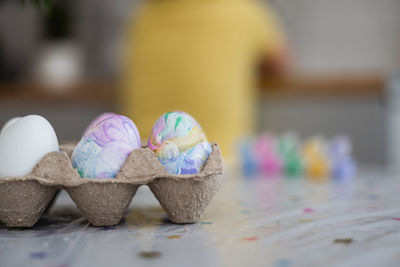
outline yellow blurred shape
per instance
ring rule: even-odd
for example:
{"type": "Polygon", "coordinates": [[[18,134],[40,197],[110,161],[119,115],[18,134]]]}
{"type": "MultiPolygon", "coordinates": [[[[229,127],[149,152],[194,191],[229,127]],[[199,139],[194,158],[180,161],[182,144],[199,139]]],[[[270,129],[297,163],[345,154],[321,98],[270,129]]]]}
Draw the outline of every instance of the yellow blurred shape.
{"type": "Polygon", "coordinates": [[[166,237],[169,239],[178,239],[182,237],[179,235],[171,235],[166,237]]]}
{"type": "Polygon", "coordinates": [[[318,158],[320,159],[314,159],[309,162],[307,168],[307,175],[313,180],[317,181],[321,181],[326,180],[329,176],[330,171],[330,167],[329,163],[326,159],[322,158],[318,158]]]}
{"type": "Polygon", "coordinates": [[[225,157],[233,155],[233,145],[240,136],[248,134],[252,130],[255,104],[254,88],[256,63],[263,57],[274,55],[283,45],[283,38],[274,15],[268,7],[260,5],[257,1],[245,0],[155,0],[145,1],[135,19],[129,24],[124,57],[122,84],[120,99],[122,113],[131,117],[137,125],[143,137],[149,136],[154,123],[162,113],[179,110],[191,114],[202,126],[210,142],[219,142],[225,157]]]}
{"type": "Polygon", "coordinates": [[[327,157],[326,152],[325,143],[324,138],[316,137],[309,140],[304,144],[302,152],[305,163],[306,173],[308,177],[315,181],[322,181],[326,180],[329,176],[330,172],[330,163],[327,157]]]}

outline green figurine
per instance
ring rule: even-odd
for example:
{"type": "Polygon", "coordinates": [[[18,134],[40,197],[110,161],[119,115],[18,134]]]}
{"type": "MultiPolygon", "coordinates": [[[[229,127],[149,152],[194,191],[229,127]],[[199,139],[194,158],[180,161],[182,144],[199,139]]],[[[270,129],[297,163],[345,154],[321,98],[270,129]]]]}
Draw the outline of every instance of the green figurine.
{"type": "Polygon", "coordinates": [[[284,167],[284,173],[288,176],[292,177],[299,176],[303,173],[304,166],[299,150],[299,140],[298,136],[294,133],[286,133],[281,136],[279,141],[278,148],[283,161],[284,167]]]}

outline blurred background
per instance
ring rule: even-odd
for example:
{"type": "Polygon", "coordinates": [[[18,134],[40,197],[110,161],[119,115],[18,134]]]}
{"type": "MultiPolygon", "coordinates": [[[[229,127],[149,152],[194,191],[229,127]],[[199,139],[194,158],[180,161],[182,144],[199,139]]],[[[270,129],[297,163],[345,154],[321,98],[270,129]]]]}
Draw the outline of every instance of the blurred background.
{"type": "MultiPolygon", "coordinates": [[[[355,157],[361,164],[382,165],[400,160],[400,125],[400,80],[397,75],[400,71],[400,0],[318,0],[268,0],[278,15],[285,31],[290,52],[289,70],[286,75],[262,80],[258,88],[259,92],[256,104],[256,131],[261,132],[267,129],[279,133],[289,130],[296,131],[302,136],[321,134],[328,136],[344,134],[352,139],[355,157]]],[[[44,12],[28,3],[23,6],[16,0],[2,0],[0,4],[0,125],[4,124],[7,120],[18,115],[41,114],[52,123],[60,140],[78,140],[85,128],[94,117],[103,112],[119,110],[117,90],[120,85],[122,48],[124,44],[125,28],[141,1],[135,0],[85,0],[55,1],[51,12],[44,12]]]]}

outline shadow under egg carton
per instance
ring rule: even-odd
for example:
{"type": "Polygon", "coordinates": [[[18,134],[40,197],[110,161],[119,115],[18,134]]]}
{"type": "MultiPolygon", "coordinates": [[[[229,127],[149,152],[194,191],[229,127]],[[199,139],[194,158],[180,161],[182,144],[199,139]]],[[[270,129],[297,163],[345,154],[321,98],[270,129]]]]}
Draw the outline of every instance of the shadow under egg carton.
{"type": "Polygon", "coordinates": [[[59,189],[65,189],[86,218],[94,226],[110,226],[118,224],[126,213],[134,195],[140,185],[148,185],[153,193],[167,213],[170,220],[175,223],[192,223],[197,221],[219,188],[223,171],[221,154],[218,146],[213,144],[211,153],[201,173],[189,175],[175,175],[168,173],[149,148],[142,148],[133,151],[125,162],[116,178],[110,179],[103,179],[81,178],[78,173],[73,167],[70,158],[75,145],[68,145],[60,146],[61,151],[46,154],[30,173],[22,177],[0,177],[0,220],[9,227],[31,227],[36,223],[59,189]]]}

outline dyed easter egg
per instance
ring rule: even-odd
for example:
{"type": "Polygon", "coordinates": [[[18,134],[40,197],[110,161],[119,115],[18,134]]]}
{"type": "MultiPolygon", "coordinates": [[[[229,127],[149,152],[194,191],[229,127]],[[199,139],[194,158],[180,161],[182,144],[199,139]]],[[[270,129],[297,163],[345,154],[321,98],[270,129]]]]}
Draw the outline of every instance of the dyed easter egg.
{"type": "Polygon", "coordinates": [[[141,144],[139,132],[134,122],[125,116],[119,115],[112,115],[102,120],[88,130],[84,135],[73,152],[72,159],[73,167],[77,169],[82,178],[114,178],[119,172],[126,159],[132,150],[140,148],[141,144]]]}
{"type": "Polygon", "coordinates": [[[202,129],[195,119],[188,114],[183,112],[169,112],[161,116],[154,125],[148,143],[149,148],[154,152],[159,160],[165,167],[168,172],[174,174],[193,174],[201,172],[212,150],[210,145],[202,129]]]}
{"type": "Polygon", "coordinates": [[[96,117],[89,125],[86,129],[85,132],[86,133],[92,128],[96,126],[97,124],[105,119],[110,117],[113,116],[117,115],[117,114],[109,112],[105,112],[107,113],[103,113],[96,117]]]}
{"type": "Polygon", "coordinates": [[[28,174],[43,157],[49,152],[58,151],[59,147],[57,137],[53,128],[49,122],[43,117],[36,115],[30,115],[20,118],[15,118],[9,121],[3,128],[0,134],[0,176],[22,176],[28,174]]]}

